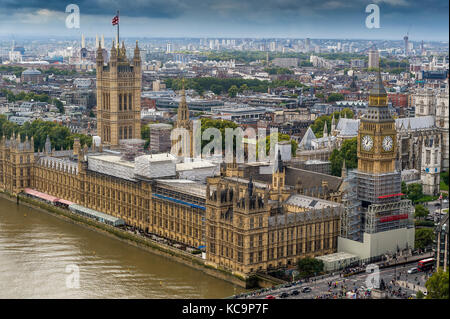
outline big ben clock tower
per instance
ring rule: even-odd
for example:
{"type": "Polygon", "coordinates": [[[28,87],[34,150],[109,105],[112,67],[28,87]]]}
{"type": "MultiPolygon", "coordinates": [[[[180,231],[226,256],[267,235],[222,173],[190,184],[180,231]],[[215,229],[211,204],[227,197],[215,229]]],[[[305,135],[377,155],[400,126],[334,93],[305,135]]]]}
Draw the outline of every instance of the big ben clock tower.
{"type": "Polygon", "coordinates": [[[351,226],[360,231],[359,235],[351,238],[346,235],[338,239],[338,251],[348,252],[357,255],[362,259],[369,259],[389,253],[399,252],[406,249],[414,248],[414,239],[415,233],[413,219],[413,209],[411,201],[407,199],[402,199],[401,186],[401,172],[396,171],[396,138],[395,121],[389,113],[387,96],[379,71],[377,79],[372,88],[369,95],[369,101],[367,113],[361,118],[358,132],[357,143],[358,168],[352,178],[347,181],[350,185],[356,185],[356,198],[354,202],[359,204],[347,206],[345,214],[357,220],[357,227],[351,226]]]}
{"type": "Polygon", "coordinates": [[[395,172],[396,144],[396,138],[395,121],[391,116],[388,109],[388,103],[387,94],[383,85],[380,72],[379,71],[377,81],[370,92],[369,99],[368,112],[361,120],[358,135],[358,144],[357,148],[358,162],[358,170],[361,172],[377,174],[395,172]]]}

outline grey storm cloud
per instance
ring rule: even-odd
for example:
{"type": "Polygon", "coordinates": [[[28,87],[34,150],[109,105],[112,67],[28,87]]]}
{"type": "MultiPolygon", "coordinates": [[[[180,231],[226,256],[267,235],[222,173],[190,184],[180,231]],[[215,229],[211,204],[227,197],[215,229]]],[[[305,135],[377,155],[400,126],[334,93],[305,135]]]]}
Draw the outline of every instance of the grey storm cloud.
{"type": "Polygon", "coordinates": [[[429,12],[441,13],[448,12],[449,0],[131,0],[127,1],[113,0],[81,0],[70,2],[58,0],[0,0],[0,8],[8,10],[17,10],[23,12],[44,9],[63,12],[68,4],[73,3],[78,5],[83,14],[96,15],[110,15],[117,9],[121,10],[121,15],[132,17],[163,18],[176,18],[188,14],[194,16],[208,16],[226,13],[236,15],[240,17],[251,16],[255,14],[276,17],[296,15],[304,13],[307,15],[313,12],[325,16],[348,15],[364,12],[365,6],[371,3],[378,3],[382,9],[387,11],[391,14],[407,14],[429,12]]]}
{"type": "Polygon", "coordinates": [[[327,36],[372,37],[398,37],[409,30],[418,37],[437,37],[441,39],[448,37],[449,7],[449,0],[126,0],[0,0],[0,34],[5,34],[18,32],[23,34],[64,32],[58,28],[64,18],[66,6],[73,3],[79,6],[82,19],[82,28],[88,31],[104,27],[103,32],[108,32],[109,21],[118,9],[124,21],[136,20],[131,24],[124,24],[123,31],[131,34],[174,35],[230,35],[278,36],[307,35],[323,37],[327,36]],[[366,6],[372,2],[380,6],[381,29],[368,31],[365,25],[365,20],[368,14],[365,10],[366,6]]]}

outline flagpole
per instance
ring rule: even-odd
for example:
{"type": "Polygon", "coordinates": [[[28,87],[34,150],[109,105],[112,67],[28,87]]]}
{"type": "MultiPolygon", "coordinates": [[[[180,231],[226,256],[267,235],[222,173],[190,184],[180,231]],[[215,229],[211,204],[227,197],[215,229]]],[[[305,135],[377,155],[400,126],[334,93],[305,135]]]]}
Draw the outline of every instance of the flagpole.
{"type": "Polygon", "coordinates": [[[119,33],[119,27],[120,21],[119,14],[119,10],[117,10],[118,23],[117,24],[117,46],[120,47],[119,42],[120,44],[119,33]]]}

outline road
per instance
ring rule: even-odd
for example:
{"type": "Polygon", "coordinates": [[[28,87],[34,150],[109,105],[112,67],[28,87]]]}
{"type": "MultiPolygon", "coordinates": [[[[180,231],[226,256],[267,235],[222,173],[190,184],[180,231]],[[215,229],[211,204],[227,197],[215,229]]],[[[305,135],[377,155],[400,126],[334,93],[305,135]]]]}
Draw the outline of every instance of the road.
{"type": "Polygon", "coordinates": [[[443,211],[444,209],[448,209],[449,207],[449,201],[445,202],[445,200],[442,200],[442,209],[441,211],[440,206],[435,206],[438,204],[440,205],[440,200],[434,200],[436,201],[432,201],[425,203],[424,204],[425,207],[428,208],[430,213],[429,216],[432,217],[436,216],[437,220],[436,218],[435,222],[437,221],[439,212],[443,211]]]}
{"type": "MultiPolygon", "coordinates": [[[[288,293],[287,299],[301,299],[330,298],[334,294],[339,297],[341,291],[359,290],[362,297],[365,291],[364,287],[369,286],[366,282],[368,275],[367,273],[360,273],[344,278],[342,278],[338,275],[313,282],[298,284],[288,287],[275,290],[270,290],[253,296],[241,297],[244,299],[265,299],[269,294],[279,299],[282,293],[288,293]],[[311,292],[302,294],[301,289],[304,287],[311,287],[311,292]],[[291,295],[294,290],[300,291],[298,295],[291,295]],[[336,284],[336,288],[329,286],[329,282],[336,284]]],[[[425,273],[408,274],[407,270],[416,266],[418,262],[413,262],[400,266],[380,269],[379,276],[384,282],[387,289],[398,291],[399,285],[392,285],[392,281],[397,276],[397,280],[406,281],[424,287],[427,278],[425,273]]],[[[417,292],[405,288],[401,288],[401,292],[406,294],[403,298],[408,297],[417,292]]],[[[400,298],[390,294],[388,298],[400,298]]]]}

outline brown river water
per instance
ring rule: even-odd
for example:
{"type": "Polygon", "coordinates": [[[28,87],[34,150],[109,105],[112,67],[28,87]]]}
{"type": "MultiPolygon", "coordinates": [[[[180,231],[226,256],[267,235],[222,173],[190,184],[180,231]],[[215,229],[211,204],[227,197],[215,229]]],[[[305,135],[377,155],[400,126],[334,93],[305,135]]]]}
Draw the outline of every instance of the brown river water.
{"type": "Polygon", "coordinates": [[[0,298],[180,298],[223,298],[243,291],[243,289],[234,285],[168,259],[135,247],[57,218],[48,214],[0,198],[0,298]]]}

